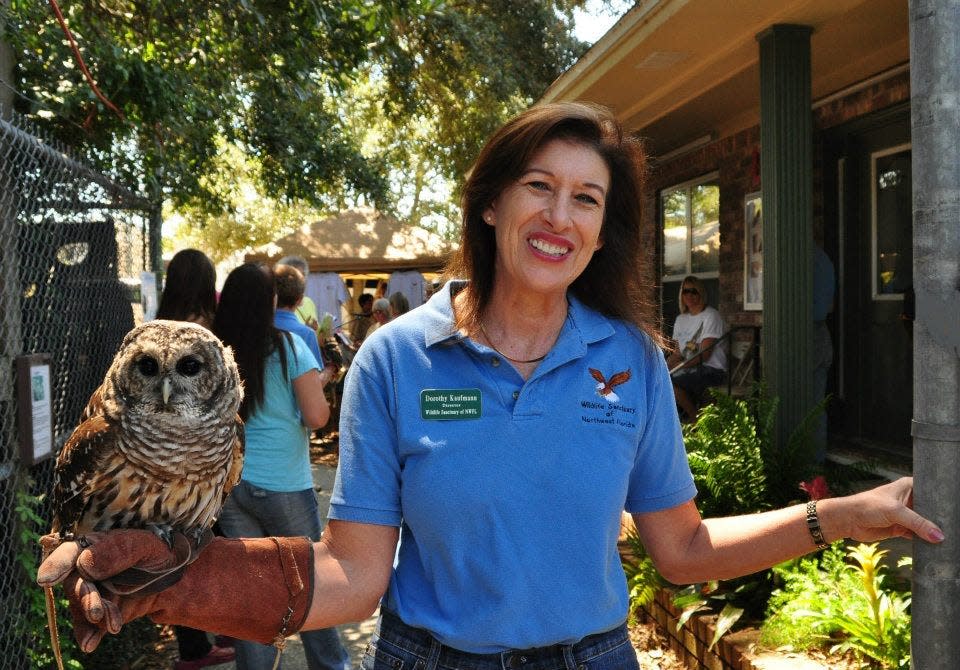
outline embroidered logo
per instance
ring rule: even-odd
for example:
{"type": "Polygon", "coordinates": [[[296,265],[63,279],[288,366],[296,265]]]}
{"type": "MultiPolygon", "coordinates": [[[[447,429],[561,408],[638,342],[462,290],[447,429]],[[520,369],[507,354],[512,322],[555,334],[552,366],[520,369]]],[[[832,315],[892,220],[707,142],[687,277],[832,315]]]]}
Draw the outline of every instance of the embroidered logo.
{"type": "Polygon", "coordinates": [[[613,391],[614,387],[622,384],[628,381],[631,377],[631,373],[629,369],[619,372],[614,373],[608,381],[600,371],[594,368],[588,368],[590,375],[597,381],[596,388],[597,394],[611,403],[615,403],[619,401],[619,396],[613,391]]]}

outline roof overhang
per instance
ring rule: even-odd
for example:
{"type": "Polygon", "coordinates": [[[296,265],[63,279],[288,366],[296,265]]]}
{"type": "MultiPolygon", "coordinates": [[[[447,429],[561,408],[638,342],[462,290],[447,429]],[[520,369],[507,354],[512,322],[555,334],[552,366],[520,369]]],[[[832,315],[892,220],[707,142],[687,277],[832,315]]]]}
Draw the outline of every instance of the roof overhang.
{"type": "Polygon", "coordinates": [[[701,138],[719,138],[759,124],[759,46],[755,37],[773,24],[797,24],[811,27],[812,100],[817,101],[909,62],[909,21],[908,0],[663,0],[648,0],[635,6],[574,65],[550,86],[540,101],[585,100],[610,106],[627,129],[645,138],[651,155],[663,154],[701,138]]]}

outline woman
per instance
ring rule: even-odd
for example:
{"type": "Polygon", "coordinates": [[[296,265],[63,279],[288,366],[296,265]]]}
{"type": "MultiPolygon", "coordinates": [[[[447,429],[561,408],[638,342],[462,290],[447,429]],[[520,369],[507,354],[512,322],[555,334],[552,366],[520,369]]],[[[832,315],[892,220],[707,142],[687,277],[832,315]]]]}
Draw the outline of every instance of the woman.
{"type": "Polygon", "coordinates": [[[719,341],[725,333],[726,326],[719,312],[706,303],[706,287],[698,277],[691,275],[684,278],[679,293],[680,312],[675,321],[670,353],[667,359],[677,403],[687,421],[696,418],[697,405],[707,387],[720,385],[725,378],[727,366],[725,347],[719,341]]]}
{"type": "Polygon", "coordinates": [[[194,249],[183,249],[174,255],[167,268],[164,287],[157,311],[156,318],[191,322],[210,328],[216,311],[216,272],[212,261],[201,251],[194,249]]]}
{"type": "Polygon", "coordinates": [[[372,318],[374,322],[366,332],[365,340],[368,338],[382,326],[391,321],[392,317],[391,312],[391,304],[387,298],[378,298],[373,302],[372,313],[372,318]]]}
{"type": "MultiPolygon", "coordinates": [[[[697,512],[668,373],[651,324],[651,308],[639,299],[648,293],[635,270],[644,267],[640,235],[641,152],[607,111],[588,105],[567,103],[534,107],[503,126],[485,146],[464,187],[462,244],[450,273],[468,281],[450,281],[424,305],[366,341],[348,374],[341,416],[340,465],[327,528],[320,543],[244,544],[238,547],[216,539],[175,585],[156,597],[101,599],[88,580],[139,563],[171,565],[170,551],[141,531],[119,531],[86,538],[77,569],[66,583],[79,613],[74,629],[85,650],[127,618],[149,613],[157,622],[212,617],[221,628],[269,639],[299,626],[310,628],[367,617],[382,600],[381,619],[362,668],[422,667],[468,668],[637,668],[626,630],[628,593],[616,546],[622,509],[631,512],[645,546],[663,576],[680,584],[746,574],[805,553],[845,535],[865,542],[896,534],[941,541],[941,531],[907,507],[913,484],[908,478],[855,496],[737,518],[703,520],[697,512]],[[256,591],[223,601],[223,592],[256,568],[256,591]],[[291,577],[290,563],[313,579],[312,588],[291,577]],[[223,614],[224,609],[244,609],[242,622],[223,614]]],[[[79,547],[70,542],[41,568],[40,583],[54,583],[70,572],[79,547]]]]}
{"type": "MultiPolygon", "coordinates": [[[[325,425],[329,417],[329,407],[322,389],[331,370],[321,372],[316,358],[302,338],[275,328],[276,283],[272,272],[267,266],[245,264],[232,271],[224,284],[212,329],[234,352],[246,393],[239,412],[245,428],[245,455],[241,481],[227,499],[218,522],[226,537],[306,536],[315,541],[320,539],[321,522],[309,461],[309,432],[325,425]]],[[[304,633],[302,639],[310,668],[339,669],[348,667],[349,659],[335,627],[304,633]]],[[[236,647],[238,669],[270,667],[277,652],[272,647],[238,639],[236,647]]]]}
{"type": "MultiPolygon", "coordinates": [[[[194,249],[183,249],[175,254],[168,264],[163,291],[160,300],[156,318],[196,323],[207,328],[211,328],[216,308],[216,271],[212,261],[201,251],[194,249]]],[[[230,648],[234,641],[218,635],[213,645],[204,631],[176,625],[174,631],[177,642],[179,659],[174,665],[174,670],[192,670],[233,661],[236,653],[230,648]]]]}

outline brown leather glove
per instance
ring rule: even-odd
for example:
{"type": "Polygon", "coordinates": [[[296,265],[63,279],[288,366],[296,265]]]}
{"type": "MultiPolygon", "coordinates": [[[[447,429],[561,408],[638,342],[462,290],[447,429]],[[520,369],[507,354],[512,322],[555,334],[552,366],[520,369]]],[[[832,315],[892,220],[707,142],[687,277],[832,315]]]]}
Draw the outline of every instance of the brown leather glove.
{"type": "Polygon", "coordinates": [[[106,632],[117,633],[123,624],[146,614],[157,623],[182,625],[232,636],[236,638],[280,645],[285,637],[301,628],[310,606],[313,588],[313,547],[310,539],[281,537],[254,539],[215,538],[183,572],[180,580],[158,593],[123,595],[128,590],[120,573],[137,574],[164,573],[182,563],[182,557],[149,530],[116,530],[102,533],[94,533],[60,545],[42,562],[38,570],[37,581],[42,586],[51,586],[62,582],[69,601],[76,639],[84,652],[93,652],[106,632]]]}

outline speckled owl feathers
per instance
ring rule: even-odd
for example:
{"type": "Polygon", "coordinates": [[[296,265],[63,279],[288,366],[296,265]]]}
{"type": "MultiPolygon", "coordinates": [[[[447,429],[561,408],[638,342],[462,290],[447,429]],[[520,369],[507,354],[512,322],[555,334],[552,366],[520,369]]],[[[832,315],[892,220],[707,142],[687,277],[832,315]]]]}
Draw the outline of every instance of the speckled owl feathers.
{"type": "Polygon", "coordinates": [[[206,328],[189,323],[157,320],[133,329],[125,338],[101,386],[93,394],[76,429],[57,458],[53,494],[53,532],[77,534],[120,527],[149,528],[195,533],[211,528],[228,493],[240,479],[243,454],[243,425],[237,414],[242,397],[242,384],[231,352],[206,328]]]}

